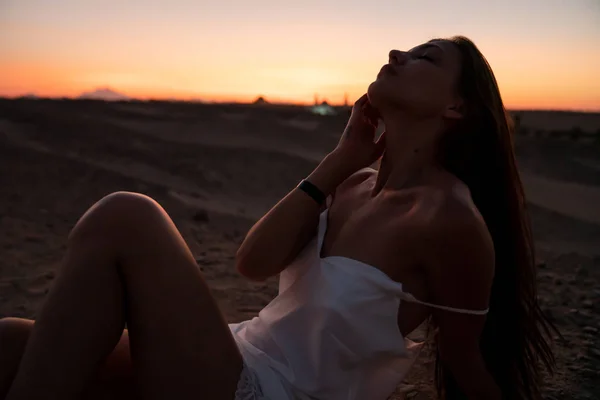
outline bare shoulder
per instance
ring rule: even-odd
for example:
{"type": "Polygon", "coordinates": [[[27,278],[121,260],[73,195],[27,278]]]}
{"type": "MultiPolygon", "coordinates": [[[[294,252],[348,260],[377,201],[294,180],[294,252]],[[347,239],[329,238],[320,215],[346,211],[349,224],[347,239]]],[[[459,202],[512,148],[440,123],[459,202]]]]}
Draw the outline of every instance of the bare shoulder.
{"type": "Polygon", "coordinates": [[[372,177],[376,178],[377,174],[377,170],[370,168],[362,168],[345,179],[341,184],[336,187],[327,203],[322,205],[321,212],[330,207],[334,202],[339,203],[334,199],[341,198],[347,202],[349,198],[353,197],[354,189],[356,188],[368,179],[372,177]]]}
{"type": "Polygon", "coordinates": [[[449,190],[444,191],[437,196],[437,202],[438,208],[436,216],[436,228],[433,230],[434,236],[442,247],[446,243],[445,248],[449,245],[458,246],[464,250],[467,247],[474,247],[484,250],[493,252],[493,244],[485,221],[471,198],[468,188],[463,184],[456,184],[449,190]]]}
{"type": "Polygon", "coordinates": [[[461,183],[456,183],[446,190],[440,191],[436,197],[436,213],[428,228],[429,243],[433,251],[429,252],[426,261],[428,275],[430,279],[429,285],[435,301],[451,306],[469,309],[487,309],[494,274],[495,258],[493,241],[485,222],[472,200],[467,187],[461,183]]]}
{"type": "Polygon", "coordinates": [[[368,179],[377,175],[378,171],[374,169],[369,167],[365,167],[355,172],[346,179],[343,183],[343,185],[354,185],[362,182],[368,179]]]}
{"type": "Polygon", "coordinates": [[[360,185],[367,180],[371,178],[376,178],[377,174],[377,170],[366,167],[368,168],[363,168],[355,172],[344,180],[336,189],[335,192],[337,194],[341,194],[346,193],[356,187],[360,185]]]}

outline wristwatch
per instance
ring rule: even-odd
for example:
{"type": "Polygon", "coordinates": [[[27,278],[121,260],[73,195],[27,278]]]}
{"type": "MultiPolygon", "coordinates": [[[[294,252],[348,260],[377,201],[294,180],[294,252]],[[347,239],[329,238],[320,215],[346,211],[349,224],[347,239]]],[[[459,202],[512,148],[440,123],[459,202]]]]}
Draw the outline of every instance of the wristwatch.
{"type": "Polygon", "coordinates": [[[297,187],[306,193],[312,198],[320,205],[321,205],[325,202],[326,198],[325,194],[318,188],[313,184],[304,178],[298,185],[297,187]]]}

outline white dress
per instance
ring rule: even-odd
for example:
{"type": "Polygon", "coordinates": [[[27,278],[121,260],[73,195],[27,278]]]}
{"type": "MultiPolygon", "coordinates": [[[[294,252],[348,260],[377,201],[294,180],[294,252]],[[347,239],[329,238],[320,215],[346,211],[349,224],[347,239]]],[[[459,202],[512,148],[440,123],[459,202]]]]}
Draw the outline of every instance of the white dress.
{"type": "MultiPolygon", "coordinates": [[[[248,397],[238,396],[238,398],[278,400],[298,399],[355,400],[386,400],[405,376],[418,353],[421,346],[403,337],[398,326],[397,317],[400,301],[422,302],[402,290],[402,284],[394,281],[381,270],[359,261],[340,256],[320,257],[321,249],[327,226],[328,209],[320,215],[318,234],[280,275],[279,294],[253,319],[229,326],[244,359],[245,367],[241,377],[252,389],[246,388],[248,397]]],[[[484,314],[487,310],[478,311],[464,310],[438,306],[451,311],[484,314]]]]}

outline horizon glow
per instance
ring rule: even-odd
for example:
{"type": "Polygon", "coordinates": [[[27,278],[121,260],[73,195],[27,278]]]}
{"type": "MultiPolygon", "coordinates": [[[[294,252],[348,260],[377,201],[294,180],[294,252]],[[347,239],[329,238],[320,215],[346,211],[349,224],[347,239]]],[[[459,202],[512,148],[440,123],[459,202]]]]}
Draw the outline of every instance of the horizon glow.
{"type": "Polygon", "coordinates": [[[350,103],[364,93],[387,58],[390,48],[407,49],[433,38],[463,34],[474,41],[493,67],[506,108],[514,109],[551,109],[600,111],[600,51],[600,2],[592,0],[565,1],[553,0],[486,2],[467,0],[457,2],[376,0],[366,3],[354,0],[321,2],[306,0],[300,4],[286,4],[273,0],[211,2],[207,4],[189,0],[172,0],[168,5],[157,0],[103,1],[45,0],[5,0],[0,6],[0,96],[10,97],[32,94],[42,97],[73,97],[100,87],[107,87],[134,98],[249,102],[262,95],[269,101],[312,104],[315,94],[332,104],[342,104],[346,93],[350,103]]]}

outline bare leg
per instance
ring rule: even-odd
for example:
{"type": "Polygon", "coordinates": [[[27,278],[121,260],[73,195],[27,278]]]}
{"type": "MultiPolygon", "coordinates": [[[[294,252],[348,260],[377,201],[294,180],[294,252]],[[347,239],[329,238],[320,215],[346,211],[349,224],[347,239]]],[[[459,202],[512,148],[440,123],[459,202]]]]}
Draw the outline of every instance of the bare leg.
{"type": "Polygon", "coordinates": [[[78,399],[101,363],[115,347],[127,322],[134,373],[142,396],[146,399],[233,399],[243,361],[226,324],[202,277],[193,257],[171,220],[158,204],[146,196],[121,192],[108,196],[97,203],[82,217],[71,233],[64,265],[37,319],[16,376],[6,400],[39,399],[78,399]]]}
{"type": "MultiPolygon", "coordinates": [[[[97,371],[91,383],[86,389],[82,400],[135,400],[140,399],[134,386],[129,347],[128,331],[125,330],[118,344],[97,371]]],[[[0,320],[0,399],[4,399],[17,371],[22,356],[34,325],[34,321],[20,318],[5,318],[0,320]]]]}

